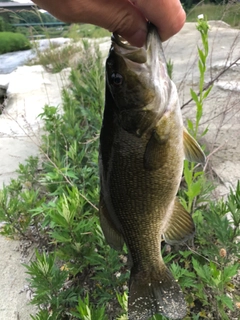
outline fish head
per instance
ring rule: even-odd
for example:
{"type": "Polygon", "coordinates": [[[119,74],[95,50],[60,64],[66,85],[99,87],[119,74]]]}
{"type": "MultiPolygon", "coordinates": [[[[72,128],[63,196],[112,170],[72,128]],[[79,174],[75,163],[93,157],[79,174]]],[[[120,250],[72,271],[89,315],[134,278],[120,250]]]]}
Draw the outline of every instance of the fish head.
{"type": "Polygon", "coordinates": [[[111,48],[106,63],[106,88],[109,90],[114,101],[115,110],[119,117],[121,123],[128,131],[135,130],[142,132],[154,125],[161,117],[168,108],[172,87],[172,83],[168,75],[166,63],[160,38],[157,31],[156,27],[149,23],[147,39],[145,45],[140,48],[131,45],[120,36],[113,33],[111,48]]]}

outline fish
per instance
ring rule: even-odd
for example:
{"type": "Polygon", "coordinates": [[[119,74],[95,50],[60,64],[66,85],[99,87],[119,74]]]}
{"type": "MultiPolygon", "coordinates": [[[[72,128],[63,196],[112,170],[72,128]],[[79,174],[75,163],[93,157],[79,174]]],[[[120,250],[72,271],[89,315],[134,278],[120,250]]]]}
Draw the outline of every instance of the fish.
{"type": "Polygon", "coordinates": [[[186,211],[177,198],[177,194],[182,176],[184,159],[201,163],[205,163],[205,155],[198,143],[184,128],[176,86],[169,77],[162,45],[157,29],[153,24],[149,23],[146,43],[140,48],[131,45],[117,34],[113,33],[111,40],[111,46],[106,62],[105,106],[100,137],[99,160],[100,184],[100,197],[99,210],[100,224],[107,243],[116,250],[122,250],[124,243],[127,246],[130,264],[129,297],[128,302],[128,316],[130,320],[146,320],[157,313],[173,319],[181,319],[187,314],[187,307],[181,288],[165,264],[161,254],[161,244],[162,240],[171,245],[182,243],[194,236],[195,228],[191,215],[186,211]]]}

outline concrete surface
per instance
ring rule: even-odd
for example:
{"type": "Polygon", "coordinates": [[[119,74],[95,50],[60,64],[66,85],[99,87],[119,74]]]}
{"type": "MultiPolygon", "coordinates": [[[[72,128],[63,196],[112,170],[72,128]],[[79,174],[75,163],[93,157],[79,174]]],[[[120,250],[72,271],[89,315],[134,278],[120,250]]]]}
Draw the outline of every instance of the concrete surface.
{"type": "Polygon", "coordinates": [[[1,273],[0,282],[0,320],[30,320],[30,314],[34,314],[35,310],[34,306],[29,304],[30,300],[29,301],[30,296],[29,293],[27,279],[26,281],[27,276],[25,273],[25,267],[21,264],[28,262],[28,259],[23,259],[21,252],[19,249],[19,242],[2,237],[0,237],[0,275],[1,273]]]}
{"type": "Polygon", "coordinates": [[[1,75],[0,80],[3,83],[8,81],[7,90],[7,98],[6,105],[0,118],[0,154],[4,155],[0,162],[0,189],[3,183],[8,183],[11,177],[14,177],[19,162],[23,162],[28,157],[33,154],[37,155],[41,128],[41,121],[38,117],[46,104],[56,106],[61,106],[61,92],[62,88],[67,86],[70,69],[66,69],[58,74],[53,74],[46,72],[42,66],[21,66],[9,75],[1,75]]]}

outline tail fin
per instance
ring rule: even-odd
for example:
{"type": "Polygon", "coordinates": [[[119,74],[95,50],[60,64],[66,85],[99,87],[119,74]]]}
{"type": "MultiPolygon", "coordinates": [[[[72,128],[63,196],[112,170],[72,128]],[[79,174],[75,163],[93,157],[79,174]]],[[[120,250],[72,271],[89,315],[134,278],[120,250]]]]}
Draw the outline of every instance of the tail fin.
{"type": "Polygon", "coordinates": [[[129,320],[148,320],[152,316],[156,314],[160,314],[170,318],[171,319],[182,319],[186,315],[187,311],[186,303],[182,291],[168,269],[163,265],[161,269],[157,270],[151,269],[148,273],[140,271],[141,272],[134,273],[134,266],[131,272],[130,285],[129,305],[128,309],[129,315],[129,320]]]}

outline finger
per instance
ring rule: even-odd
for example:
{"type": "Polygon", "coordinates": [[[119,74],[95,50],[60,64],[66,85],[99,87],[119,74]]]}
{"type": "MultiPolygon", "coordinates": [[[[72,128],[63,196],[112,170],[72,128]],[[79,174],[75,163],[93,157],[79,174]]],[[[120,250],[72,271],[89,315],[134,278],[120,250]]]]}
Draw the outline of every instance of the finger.
{"type": "Polygon", "coordinates": [[[156,25],[158,29],[162,41],[166,40],[175,34],[180,31],[184,24],[186,19],[186,14],[182,7],[182,6],[179,0],[148,0],[147,5],[146,4],[146,0],[133,0],[136,6],[149,21],[156,25]]]}
{"type": "Polygon", "coordinates": [[[45,9],[58,18],[63,21],[76,23],[80,22],[85,23],[90,23],[107,29],[112,32],[117,32],[133,45],[142,46],[145,42],[147,31],[146,20],[140,12],[132,3],[127,0],[77,0],[67,0],[63,1],[53,0],[34,0],[39,6],[45,9]]]}

